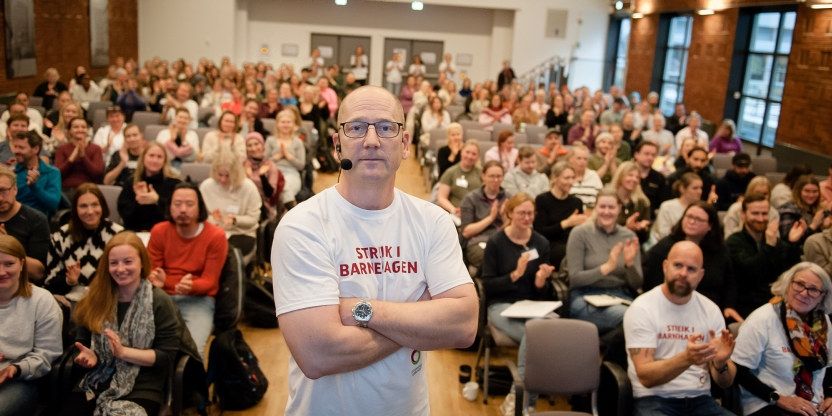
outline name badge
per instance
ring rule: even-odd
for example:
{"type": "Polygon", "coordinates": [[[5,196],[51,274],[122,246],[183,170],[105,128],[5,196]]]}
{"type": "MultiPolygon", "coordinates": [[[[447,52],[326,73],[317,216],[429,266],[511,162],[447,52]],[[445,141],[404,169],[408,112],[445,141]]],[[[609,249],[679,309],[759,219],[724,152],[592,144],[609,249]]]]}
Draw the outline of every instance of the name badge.
{"type": "Polygon", "coordinates": [[[537,249],[535,248],[533,248],[528,250],[523,254],[528,253],[529,257],[528,260],[530,261],[535,260],[539,258],[539,254],[537,249]]]}
{"type": "Polygon", "coordinates": [[[138,161],[136,160],[134,161],[127,161],[126,163],[126,167],[130,169],[136,169],[138,164],[138,161]]]}
{"type": "Polygon", "coordinates": [[[240,207],[236,205],[229,205],[225,207],[225,212],[229,214],[237,215],[239,213],[240,207]]]}
{"type": "Polygon", "coordinates": [[[468,181],[467,180],[464,176],[462,177],[457,178],[455,182],[456,186],[467,189],[468,185],[468,181]]]}

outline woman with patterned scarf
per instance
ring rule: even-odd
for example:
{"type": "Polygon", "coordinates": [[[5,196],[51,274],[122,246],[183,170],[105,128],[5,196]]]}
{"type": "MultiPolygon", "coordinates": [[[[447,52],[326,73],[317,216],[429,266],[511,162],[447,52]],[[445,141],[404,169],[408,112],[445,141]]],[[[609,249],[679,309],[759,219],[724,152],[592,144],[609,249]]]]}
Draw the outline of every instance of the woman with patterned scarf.
{"type": "Polygon", "coordinates": [[[742,407],[745,415],[832,415],[832,378],[829,369],[829,353],[832,349],[829,314],[832,310],[832,283],[828,274],[819,266],[810,262],[802,262],[783,273],[772,286],[773,299],[750,314],[741,327],[732,358],[737,366],[737,380],[742,389],[742,407]]]}
{"type": "Polygon", "coordinates": [[[147,278],[151,270],[149,255],[140,239],[133,232],[123,232],[114,236],[106,246],[88,293],[78,304],[73,318],[79,327],[75,347],[78,351],[75,364],[88,370],[62,408],[62,415],[157,415],[164,398],[163,389],[180,345],[181,328],[174,303],[162,290],[153,286],[147,278]]]}

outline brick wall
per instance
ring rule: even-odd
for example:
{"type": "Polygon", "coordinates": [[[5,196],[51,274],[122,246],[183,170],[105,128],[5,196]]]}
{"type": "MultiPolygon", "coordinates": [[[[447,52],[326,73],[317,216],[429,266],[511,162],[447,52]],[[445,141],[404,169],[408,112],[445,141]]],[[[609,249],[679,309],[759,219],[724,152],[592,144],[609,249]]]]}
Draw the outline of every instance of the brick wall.
{"type": "Polygon", "coordinates": [[[726,97],[735,37],[735,30],[740,10],[735,8],[724,10],[709,16],[694,16],[686,77],[684,100],[688,109],[700,112],[704,118],[718,124],[723,118],[726,97]]]}
{"type": "Polygon", "coordinates": [[[832,92],[832,74],[829,69],[832,64],[832,10],[814,10],[802,5],[798,10],[793,42],[787,70],[783,101],[777,135],[777,141],[821,153],[827,156],[832,155],[832,92]]]}
{"type": "MultiPolygon", "coordinates": [[[[36,44],[37,75],[28,77],[7,78],[5,66],[5,47],[0,47],[0,95],[21,90],[31,93],[42,80],[43,72],[50,67],[56,67],[60,73],[62,81],[68,83],[77,65],[84,65],[94,77],[106,75],[106,68],[90,68],[90,35],[89,2],[85,0],[34,0],[34,13],[36,44]]],[[[109,0],[109,45],[111,61],[120,56],[137,58],[138,52],[137,17],[137,0],[109,0]]],[[[5,11],[0,8],[0,45],[5,45],[5,11]]]]}
{"type": "Polygon", "coordinates": [[[654,58],[659,20],[659,14],[652,14],[640,19],[634,19],[632,22],[630,38],[628,47],[627,70],[624,87],[627,92],[638,91],[644,98],[649,93],[654,62],[654,58]]]}

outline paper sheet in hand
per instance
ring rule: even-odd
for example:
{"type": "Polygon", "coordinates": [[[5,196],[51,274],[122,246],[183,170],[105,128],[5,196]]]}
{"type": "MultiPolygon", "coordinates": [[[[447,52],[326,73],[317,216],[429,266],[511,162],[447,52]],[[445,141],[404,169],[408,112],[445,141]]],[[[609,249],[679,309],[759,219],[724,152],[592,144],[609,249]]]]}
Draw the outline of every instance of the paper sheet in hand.
{"type": "Polygon", "coordinates": [[[593,306],[598,308],[602,307],[606,307],[620,304],[629,305],[631,301],[611,295],[602,294],[600,295],[584,295],[583,297],[586,302],[593,306]]]}
{"type": "Polygon", "coordinates": [[[501,313],[501,316],[509,318],[541,318],[549,314],[562,305],[562,301],[542,301],[522,300],[515,303],[501,313]]]}

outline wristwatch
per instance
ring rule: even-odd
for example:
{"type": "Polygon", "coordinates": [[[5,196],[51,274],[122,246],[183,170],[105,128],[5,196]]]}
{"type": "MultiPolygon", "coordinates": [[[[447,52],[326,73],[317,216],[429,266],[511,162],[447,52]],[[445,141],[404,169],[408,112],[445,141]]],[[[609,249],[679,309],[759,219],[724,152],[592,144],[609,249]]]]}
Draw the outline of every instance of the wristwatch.
{"type": "Polygon", "coordinates": [[[362,299],[352,307],[352,315],[357,324],[362,327],[366,328],[373,314],[373,309],[368,299],[362,299]]]}
{"type": "Polygon", "coordinates": [[[772,391],[769,395],[769,403],[773,405],[774,403],[775,405],[780,398],[780,394],[775,391],[772,391]]]}

